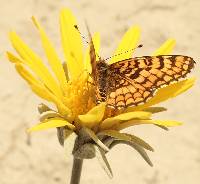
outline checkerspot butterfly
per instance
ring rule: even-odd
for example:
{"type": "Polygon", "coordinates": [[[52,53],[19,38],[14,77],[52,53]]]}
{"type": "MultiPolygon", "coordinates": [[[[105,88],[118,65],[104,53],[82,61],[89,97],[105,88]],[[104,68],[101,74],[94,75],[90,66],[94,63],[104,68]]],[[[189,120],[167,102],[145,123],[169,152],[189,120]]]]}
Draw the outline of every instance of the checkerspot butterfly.
{"type": "Polygon", "coordinates": [[[96,103],[105,102],[107,103],[107,105],[116,109],[129,107],[130,106],[135,106],[141,103],[144,103],[153,96],[154,92],[158,89],[163,86],[168,85],[173,82],[185,77],[191,70],[194,66],[195,61],[191,57],[187,56],[179,55],[169,55],[149,56],[145,56],[126,59],[109,65],[106,61],[100,58],[97,62],[96,58],[95,49],[90,34],[90,56],[92,68],[92,72],[91,76],[93,77],[96,94],[96,103]]]}

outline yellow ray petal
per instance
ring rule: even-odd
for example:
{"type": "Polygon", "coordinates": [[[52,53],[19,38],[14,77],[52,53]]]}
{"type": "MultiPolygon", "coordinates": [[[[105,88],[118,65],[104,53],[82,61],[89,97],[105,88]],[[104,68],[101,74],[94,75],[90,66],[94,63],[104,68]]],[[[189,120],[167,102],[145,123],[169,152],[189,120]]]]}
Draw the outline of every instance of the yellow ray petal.
{"type": "MultiPolygon", "coordinates": [[[[88,47],[85,54],[84,61],[84,65],[86,70],[90,73],[92,72],[90,57],[90,46],[88,46],[88,47]]],[[[95,33],[92,39],[94,46],[96,54],[96,55],[97,60],[99,56],[100,42],[100,35],[99,33],[95,33]]]]}
{"type": "Polygon", "coordinates": [[[83,49],[82,42],[80,34],[75,28],[74,26],[77,25],[76,19],[75,18],[72,13],[69,9],[63,9],[60,14],[60,23],[61,39],[65,57],[67,64],[70,76],[71,79],[76,78],[77,78],[84,69],[83,60],[83,49]]]}
{"type": "Polygon", "coordinates": [[[52,128],[54,128],[66,126],[71,129],[74,130],[75,128],[75,126],[68,122],[64,119],[58,118],[53,118],[46,120],[42,122],[41,122],[38,124],[27,130],[29,132],[44,130],[52,128]]]}
{"type": "Polygon", "coordinates": [[[59,98],[58,98],[47,88],[29,72],[20,64],[18,63],[15,64],[17,72],[21,75],[22,79],[23,78],[27,81],[34,93],[38,95],[40,97],[46,100],[55,103],[60,113],[65,116],[69,116],[71,113],[70,109],[67,108],[62,102],[59,98]]]}
{"type": "Polygon", "coordinates": [[[111,128],[113,126],[121,122],[122,121],[127,121],[133,119],[149,119],[151,117],[151,113],[149,112],[135,111],[137,112],[132,112],[124,113],[114,117],[105,119],[101,124],[100,127],[102,130],[111,128]]]}
{"type": "Polygon", "coordinates": [[[17,63],[16,62],[15,67],[17,71],[23,79],[24,79],[31,85],[41,85],[42,87],[42,83],[38,80],[29,72],[21,65],[22,64],[17,63]]]}
{"type": "Polygon", "coordinates": [[[173,39],[169,39],[162,45],[161,46],[161,47],[157,49],[157,50],[152,53],[152,56],[162,55],[166,55],[170,54],[173,50],[174,46],[175,48],[176,41],[173,39]]]}
{"type": "Polygon", "coordinates": [[[195,78],[189,78],[191,79],[186,79],[169,85],[169,86],[164,87],[159,89],[156,93],[154,97],[153,97],[148,101],[145,104],[136,106],[134,107],[130,107],[126,110],[129,111],[131,111],[142,110],[146,108],[162,102],[174,97],[184,92],[193,86],[195,81],[195,78]]]}
{"type": "Polygon", "coordinates": [[[25,63],[23,61],[11,53],[12,52],[7,51],[6,54],[9,61],[13,63],[25,63]]]}
{"type": "MultiPolygon", "coordinates": [[[[166,108],[162,107],[149,107],[144,109],[143,110],[143,111],[153,113],[151,114],[162,112],[168,110],[166,108]]],[[[124,111],[126,112],[131,112],[132,108],[129,108],[124,111]]]]}
{"type": "Polygon", "coordinates": [[[104,103],[99,104],[98,106],[96,106],[90,110],[87,114],[83,115],[79,115],[78,117],[81,122],[81,124],[85,126],[86,127],[91,128],[97,125],[102,120],[104,116],[105,108],[106,104],[104,103]]]}
{"type": "Polygon", "coordinates": [[[122,60],[129,58],[131,58],[134,51],[134,48],[136,48],[140,37],[140,28],[137,26],[133,26],[127,31],[123,37],[121,42],[120,43],[118,47],[114,53],[114,58],[113,56],[109,62],[110,64],[122,60]],[[132,51],[130,50],[133,49],[132,51]]]}
{"type": "Polygon", "coordinates": [[[177,126],[182,125],[182,123],[177,121],[169,120],[132,120],[130,121],[124,122],[116,126],[115,129],[119,131],[120,130],[124,129],[128,127],[142,124],[152,124],[166,126],[166,127],[177,126]]]}
{"type": "Polygon", "coordinates": [[[10,32],[10,39],[13,46],[21,57],[22,57],[24,64],[27,64],[30,68],[44,83],[52,92],[61,98],[62,94],[62,93],[57,83],[52,76],[48,70],[42,62],[41,58],[32,51],[21,39],[15,32],[10,32]]]}
{"type": "Polygon", "coordinates": [[[175,97],[182,93],[186,91],[193,86],[196,80],[196,78],[195,77],[191,77],[193,78],[186,79],[183,85],[181,85],[181,88],[174,93],[173,96],[174,97],[175,97]]]}
{"type": "Polygon", "coordinates": [[[53,45],[47,36],[44,30],[39,23],[33,16],[32,18],[33,22],[38,30],[39,31],[42,43],[44,49],[50,65],[57,78],[58,79],[60,84],[62,88],[63,90],[64,88],[64,86],[67,81],[66,78],[65,73],[60,60],[53,46],[53,45]]]}
{"type": "Polygon", "coordinates": [[[64,105],[62,101],[60,99],[56,98],[56,96],[51,97],[53,98],[53,100],[57,107],[59,113],[64,116],[64,117],[69,119],[70,121],[72,117],[72,113],[70,109],[64,105]]]}
{"type": "Polygon", "coordinates": [[[147,143],[138,137],[130,134],[125,133],[121,133],[115,130],[105,130],[101,132],[100,131],[99,135],[103,134],[104,135],[110,136],[117,139],[126,141],[135,143],[139,145],[148,150],[153,151],[154,151],[152,147],[147,143]]]}
{"type": "Polygon", "coordinates": [[[20,64],[18,62],[15,66],[15,67],[17,71],[23,79],[27,81],[33,91],[34,92],[40,97],[48,101],[52,101],[52,99],[50,95],[48,94],[50,93],[46,87],[30,73],[20,64]]]}
{"type": "Polygon", "coordinates": [[[53,100],[49,94],[47,93],[46,88],[44,91],[44,88],[42,86],[38,85],[30,85],[31,90],[38,96],[50,102],[54,101],[53,100]]]}
{"type": "Polygon", "coordinates": [[[120,120],[125,121],[133,119],[149,119],[151,117],[151,113],[149,112],[135,111],[137,112],[133,112],[123,113],[117,116],[116,116],[112,118],[120,120]]]}
{"type": "Polygon", "coordinates": [[[70,120],[71,120],[72,114],[70,109],[64,105],[62,101],[53,94],[47,89],[42,86],[36,85],[30,85],[31,88],[33,92],[42,98],[46,100],[55,104],[58,110],[58,112],[66,118],[70,120]]]}
{"type": "Polygon", "coordinates": [[[45,91],[43,92],[47,92],[48,88],[44,88],[46,87],[40,82],[42,81],[37,80],[33,75],[24,68],[21,64],[17,63],[16,62],[15,67],[17,71],[23,79],[27,81],[29,85],[41,86],[39,87],[41,88],[45,91]]]}

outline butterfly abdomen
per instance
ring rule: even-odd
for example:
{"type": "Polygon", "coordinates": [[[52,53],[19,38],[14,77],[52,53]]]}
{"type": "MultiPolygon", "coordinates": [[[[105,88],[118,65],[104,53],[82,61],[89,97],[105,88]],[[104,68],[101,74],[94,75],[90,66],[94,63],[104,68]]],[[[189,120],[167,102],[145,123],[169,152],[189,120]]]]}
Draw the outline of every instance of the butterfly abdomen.
{"type": "Polygon", "coordinates": [[[101,61],[98,61],[96,68],[96,77],[95,75],[97,83],[96,84],[96,101],[97,103],[104,102],[106,101],[108,85],[107,86],[108,69],[108,65],[106,64],[104,60],[99,60],[101,61]]]}

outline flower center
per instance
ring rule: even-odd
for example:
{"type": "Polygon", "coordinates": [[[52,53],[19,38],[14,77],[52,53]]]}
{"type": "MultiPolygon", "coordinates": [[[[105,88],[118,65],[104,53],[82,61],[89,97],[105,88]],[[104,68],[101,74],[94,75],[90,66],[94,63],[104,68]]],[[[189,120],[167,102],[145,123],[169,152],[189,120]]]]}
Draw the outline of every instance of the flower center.
{"type": "Polygon", "coordinates": [[[64,97],[63,101],[66,106],[72,111],[72,116],[74,119],[79,115],[87,113],[89,110],[95,106],[94,100],[95,96],[94,85],[89,82],[88,81],[89,76],[87,72],[84,72],[76,79],[67,83],[65,88],[64,91],[64,97]]]}

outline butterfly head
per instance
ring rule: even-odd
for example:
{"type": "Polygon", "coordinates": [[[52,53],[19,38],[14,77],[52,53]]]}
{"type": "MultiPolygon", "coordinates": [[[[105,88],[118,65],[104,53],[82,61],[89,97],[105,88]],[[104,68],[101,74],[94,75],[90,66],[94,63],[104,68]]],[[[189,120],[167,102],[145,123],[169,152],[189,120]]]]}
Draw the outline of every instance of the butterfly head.
{"type": "Polygon", "coordinates": [[[105,62],[106,61],[100,58],[97,62],[96,67],[97,70],[100,71],[106,71],[108,68],[108,64],[105,62]]]}

